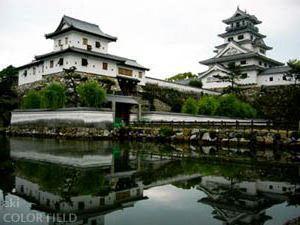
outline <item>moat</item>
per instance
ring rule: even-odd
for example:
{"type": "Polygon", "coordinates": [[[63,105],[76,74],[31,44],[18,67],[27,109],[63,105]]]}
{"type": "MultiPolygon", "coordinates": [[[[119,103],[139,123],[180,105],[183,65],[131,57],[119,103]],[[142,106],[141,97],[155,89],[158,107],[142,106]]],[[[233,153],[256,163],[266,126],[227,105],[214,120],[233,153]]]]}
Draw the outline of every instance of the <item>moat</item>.
{"type": "Polygon", "coordinates": [[[0,137],[0,160],[0,223],[23,224],[27,220],[41,219],[30,224],[77,224],[104,225],[120,224],[129,225],[140,224],[153,225],[168,224],[172,225],[191,224],[250,224],[281,225],[290,220],[300,216],[300,169],[296,152],[267,149],[225,148],[209,146],[204,147],[188,145],[134,142],[83,141],[28,138],[8,138],[0,137]]]}

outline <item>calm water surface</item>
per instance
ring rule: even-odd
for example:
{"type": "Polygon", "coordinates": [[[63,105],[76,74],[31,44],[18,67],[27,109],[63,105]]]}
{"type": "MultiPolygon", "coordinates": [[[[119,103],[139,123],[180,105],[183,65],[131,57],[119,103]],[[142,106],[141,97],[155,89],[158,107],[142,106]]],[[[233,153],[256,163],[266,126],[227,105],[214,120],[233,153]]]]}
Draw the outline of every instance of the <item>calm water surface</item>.
{"type": "Polygon", "coordinates": [[[43,139],[21,138],[12,138],[8,139],[1,137],[0,142],[0,224],[46,224],[133,225],[137,224],[150,225],[183,225],[250,224],[281,225],[289,220],[300,216],[300,195],[299,168],[297,164],[289,165],[284,164],[260,163],[264,160],[270,162],[285,162],[295,155],[287,152],[280,153],[268,150],[254,152],[247,149],[217,149],[213,147],[205,147],[177,145],[173,146],[149,143],[122,143],[98,141],[63,141],[43,139]],[[247,163],[227,163],[217,160],[224,156],[236,158],[247,163]],[[181,155],[188,155],[198,159],[177,159],[181,155]]]}

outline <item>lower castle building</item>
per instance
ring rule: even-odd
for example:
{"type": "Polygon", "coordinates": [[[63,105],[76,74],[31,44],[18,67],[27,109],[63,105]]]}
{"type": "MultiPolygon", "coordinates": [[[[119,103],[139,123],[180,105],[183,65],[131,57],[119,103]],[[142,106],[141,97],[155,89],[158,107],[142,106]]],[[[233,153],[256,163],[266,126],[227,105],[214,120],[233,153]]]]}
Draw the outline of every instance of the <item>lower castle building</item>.
{"type": "Polygon", "coordinates": [[[63,73],[65,69],[75,68],[77,73],[87,76],[96,76],[111,79],[117,81],[118,86],[123,86],[129,84],[137,84],[142,86],[147,83],[169,88],[173,88],[182,91],[215,94],[213,91],[197,88],[182,84],[173,83],[166,81],[144,76],[149,69],[141,65],[135,60],[110,54],[108,50],[109,44],[116,41],[117,38],[103,32],[98,25],[94,24],[67,16],[63,16],[56,30],[45,35],[46,39],[53,39],[53,51],[44,54],[35,56],[33,61],[22,66],[18,67],[18,86],[27,85],[43,80],[52,76],[56,76],[63,73]]]}

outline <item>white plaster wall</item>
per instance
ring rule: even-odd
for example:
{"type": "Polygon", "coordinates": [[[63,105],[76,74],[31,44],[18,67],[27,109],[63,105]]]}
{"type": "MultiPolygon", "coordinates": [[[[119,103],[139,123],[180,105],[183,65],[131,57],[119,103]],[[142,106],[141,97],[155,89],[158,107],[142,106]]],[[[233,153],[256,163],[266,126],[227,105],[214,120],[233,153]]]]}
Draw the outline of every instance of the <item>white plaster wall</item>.
{"type": "Polygon", "coordinates": [[[11,124],[14,125],[19,123],[32,122],[40,120],[64,120],[68,121],[72,120],[76,121],[80,120],[87,124],[92,123],[113,122],[113,112],[99,111],[31,111],[33,112],[25,111],[13,111],[12,114],[11,120],[11,124]]]}
{"type": "MultiPolygon", "coordinates": [[[[223,88],[228,86],[231,84],[228,82],[223,82],[213,77],[217,75],[223,76],[227,76],[227,74],[221,71],[216,70],[214,71],[213,71],[201,79],[203,84],[203,88],[211,89],[214,88],[223,88]]],[[[249,76],[245,79],[241,79],[238,83],[243,84],[256,84],[257,82],[257,76],[258,72],[255,70],[250,70],[248,71],[242,71],[242,73],[247,73],[247,76],[249,76]]],[[[249,64],[254,63],[250,60],[248,60],[246,65],[251,65],[249,64]]],[[[237,61],[236,64],[240,65],[240,61],[237,61]]]]}
{"type": "Polygon", "coordinates": [[[251,70],[253,71],[244,71],[241,73],[247,73],[247,77],[246,79],[242,79],[239,81],[237,82],[240,84],[256,84],[257,82],[257,76],[258,72],[254,70],[255,71],[251,70]]]}
{"type": "Polygon", "coordinates": [[[258,83],[260,86],[263,85],[267,86],[284,85],[290,85],[294,83],[294,81],[292,80],[283,80],[283,78],[284,74],[278,73],[280,74],[276,74],[262,75],[258,76],[258,83]],[[270,77],[274,78],[273,79],[273,81],[270,81],[270,77]]]}
{"type": "Polygon", "coordinates": [[[111,61],[101,59],[91,56],[76,55],[74,54],[69,56],[69,58],[68,67],[75,66],[79,72],[94,73],[92,74],[105,75],[111,77],[116,77],[118,69],[116,63],[111,61]],[[82,59],[84,58],[88,60],[88,65],[86,66],[82,66],[82,59]],[[103,70],[103,62],[107,62],[108,66],[107,70],[103,70]]]}
{"type": "Polygon", "coordinates": [[[42,79],[43,69],[43,64],[39,64],[39,65],[32,66],[27,69],[27,68],[19,70],[18,73],[18,84],[20,85],[28,83],[31,83],[42,79]],[[27,71],[27,75],[23,74],[26,72],[24,71],[27,71]],[[34,71],[34,67],[35,69],[35,74],[34,71]]]}
{"type": "Polygon", "coordinates": [[[257,184],[257,189],[262,192],[272,193],[283,194],[287,192],[294,192],[297,187],[298,189],[298,186],[290,184],[290,183],[285,182],[281,182],[263,181],[258,181],[257,184]],[[286,189],[286,191],[283,191],[284,186],[286,189]],[[269,187],[272,186],[272,188],[269,187]]]}
{"type": "MultiPolygon", "coordinates": [[[[227,122],[236,122],[237,120],[241,122],[247,122],[251,123],[251,119],[241,119],[225,117],[220,117],[214,116],[216,117],[210,116],[195,116],[187,114],[180,113],[160,112],[149,112],[145,113],[142,113],[142,119],[146,120],[147,121],[171,121],[184,122],[182,121],[189,122],[195,122],[193,121],[202,122],[213,121],[218,122],[222,121],[227,122]]],[[[130,116],[130,120],[132,121],[136,121],[137,119],[137,115],[135,114],[131,114],[130,116]]],[[[256,121],[264,121],[262,120],[254,120],[254,125],[256,121]]]]}
{"type": "Polygon", "coordinates": [[[215,95],[219,93],[213,91],[201,89],[199,88],[190,87],[192,86],[183,85],[176,83],[169,82],[162,80],[157,79],[153,79],[149,77],[145,77],[145,83],[157,85],[161,87],[173,88],[181,91],[185,91],[199,93],[211,94],[215,95]]]}
{"type": "Polygon", "coordinates": [[[250,43],[243,43],[245,44],[241,44],[241,46],[252,51],[254,50],[253,45],[250,43]]]}
{"type": "Polygon", "coordinates": [[[54,43],[54,51],[65,49],[69,47],[75,47],[87,50],[87,46],[83,44],[83,38],[87,38],[88,40],[88,45],[92,45],[92,51],[104,53],[108,53],[108,45],[109,41],[105,39],[91,35],[76,31],[72,31],[65,33],[58,36],[53,39],[54,43]],[[96,48],[95,43],[97,40],[101,44],[100,48],[96,48]],[[64,42],[66,37],[68,38],[68,43],[64,42]],[[60,39],[61,41],[61,46],[58,45],[60,39]]]}
{"type": "MultiPolygon", "coordinates": [[[[244,37],[242,40],[240,40],[239,41],[238,36],[243,34],[239,34],[231,36],[232,38],[233,36],[233,40],[237,42],[242,41],[247,39],[250,40],[251,40],[251,34],[249,33],[243,33],[244,37]]],[[[230,38],[230,36],[225,38],[224,39],[224,43],[229,43],[228,38],[230,38]]]]}
{"type": "MultiPolygon", "coordinates": [[[[43,64],[36,66],[36,72],[37,73],[33,74],[33,65],[25,69],[19,70],[19,85],[30,83],[41,80],[43,77],[43,75],[47,75],[62,72],[65,67],[67,69],[73,66],[75,66],[78,72],[92,73],[92,74],[108,76],[109,77],[116,77],[118,74],[118,66],[116,62],[99,58],[92,56],[86,56],[78,54],[67,53],[53,57],[44,60],[43,64]],[[88,59],[88,66],[82,66],[82,58],[88,59]],[[103,62],[107,62],[108,66],[107,70],[103,70],[103,62]],[[63,65],[58,65],[59,58],[63,58],[63,65]],[[54,67],[50,68],[50,63],[53,59],[53,66],[54,67]],[[24,76],[24,71],[27,70],[27,76],[24,76]]],[[[124,66],[121,68],[126,68],[133,71],[133,77],[138,79],[141,81],[140,84],[144,84],[145,71],[124,66]],[[142,72],[142,78],[139,77],[139,72],[142,72]]]]}
{"type": "Polygon", "coordinates": [[[228,82],[222,82],[215,78],[213,77],[217,75],[224,76],[228,75],[227,74],[221,71],[216,71],[217,70],[210,72],[210,73],[201,79],[203,84],[203,88],[207,89],[218,88],[223,88],[228,86],[231,84],[228,82]]]}
{"type": "Polygon", "coordinates": [[[30,196],[38,200],[39,200],[39,185],[28,181],[27,180],[16,176],[15,178],[15,182],[16,192],[19,194],[23,195],[30,196]],[[22,187],[23,185],[23,188],[24,192],[21,191],[22,187]]]}

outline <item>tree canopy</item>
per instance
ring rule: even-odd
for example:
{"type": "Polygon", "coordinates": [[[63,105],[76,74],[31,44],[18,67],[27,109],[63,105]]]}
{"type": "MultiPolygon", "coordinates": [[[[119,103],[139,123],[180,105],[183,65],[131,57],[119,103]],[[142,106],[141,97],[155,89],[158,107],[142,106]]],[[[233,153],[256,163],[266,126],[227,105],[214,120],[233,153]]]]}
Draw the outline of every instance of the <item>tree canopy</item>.
{"type": "Polygon", "coordinates": [[[196,78],[197,78],[197,75],[193,74],[190,72],[186,72],[184,73],[180,73],[165,79],[168,81],[173,81],[171,82],[178,81],[187,79],[196,78]]]}
{"type": "Polygon", "coordinates": [[[193,80],[190,80],[188,85],[194,87],[198,88],[202,88],[203,84],[201,80],[195,79],[191,79],[193,80]]]}
{"type": "Polygon", "coordinates": [[[106,94],[103,88],[95,81],[88,81],[86,82],[81,84],[77,86],[77,91],[79,95],[81,103],[83,106],[94,107],[101,107],[101,105],[104,101],[106,96],[106,94]]]}
{"type": "Polygon", "coordinates": [[[286,64],[290,67],[290,71],[288,71],[285,75],[286,78],[294,81],[294,82],[296,85],[299,80],[300,82],[300,60],[295,59],[293,60],[288,60],[290,61],[286,64]]]}
{"type": "Polygon", "coordinates": [[[18,96],[14,86],[16,85],[17,74],[18,72],[16,68],[10,65],[1,71],[0,72],[0,123],[1,123],[5,126],[9,125],[10,119],[10,111],[18,107],[18,96]]]}
{"type": "Polygon", "coordinates": [[[183,113],[187,113],[195,115],[198,114],[198,109],[199,109],[198,107],[197,100],[196,100],[193,98],[189,97],[184,103],[182,107],[182,111],[183,113]]]}
{"type": "Polygon", "coordinates": [[[214,77],[222,82],[229,82],[230,84],[230,86],[226,89],[225,90],[226,93],[234,93],[238,92],[238,81],[242,80],[240,79],[245,79],[247,78],[247,74],[241,72],[241,67],[232,62],[233,63],[229,63],[227,68],[229,71],[230,72],[226,74],[228,75],[215,75],[214,77]]]}

